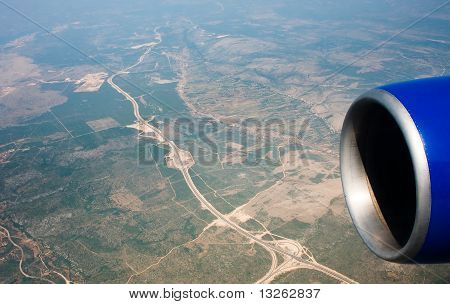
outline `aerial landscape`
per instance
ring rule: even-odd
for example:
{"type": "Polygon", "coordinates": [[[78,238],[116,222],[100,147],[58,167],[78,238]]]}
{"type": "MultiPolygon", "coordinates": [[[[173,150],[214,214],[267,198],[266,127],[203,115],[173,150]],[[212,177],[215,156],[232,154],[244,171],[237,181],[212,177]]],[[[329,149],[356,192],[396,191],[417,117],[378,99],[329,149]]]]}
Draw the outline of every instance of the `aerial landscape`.
{"type": "Polygon", "coordinates": [[[344,1],[215,1],[203,0],[181,1],[41,1],[0,1],[0,283],[398,283],[450,283],[450,264],[433,265],[397,264],[381,260],[368,250],[353,226],[342,192],[339,164],[339,134],[345,114],[353,100],[368,89],[390,82],[450,74],[450,6],[434,0],[344,1]]]}

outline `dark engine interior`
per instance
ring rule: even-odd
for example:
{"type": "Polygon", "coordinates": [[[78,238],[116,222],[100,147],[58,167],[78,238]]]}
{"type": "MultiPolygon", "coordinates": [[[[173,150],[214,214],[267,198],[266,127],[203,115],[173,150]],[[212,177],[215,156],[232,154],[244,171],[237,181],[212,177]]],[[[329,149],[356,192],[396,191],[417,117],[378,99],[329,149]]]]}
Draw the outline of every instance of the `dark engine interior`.
{"type": "Polygon", "coordinates": [[[382,220],[386,223],[397,242],[402,246],[406,244],[412,232],[416,213],[416,184],[411,156],[406,141],[400,128],[392,116],[382,105],[375,103],[366,103],[361,111],[355,126],[357,145],[374,195],[377,200],[373,203],[378,205],[378,209],[381,213],[382,220]]]}

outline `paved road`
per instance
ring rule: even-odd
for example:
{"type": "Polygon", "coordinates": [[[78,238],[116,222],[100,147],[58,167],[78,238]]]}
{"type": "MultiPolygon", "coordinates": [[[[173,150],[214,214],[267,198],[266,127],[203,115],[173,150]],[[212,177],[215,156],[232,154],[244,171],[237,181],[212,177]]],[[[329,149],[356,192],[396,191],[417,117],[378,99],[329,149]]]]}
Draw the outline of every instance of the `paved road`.
{"type": "MultiPolygon", "coordinates": [[[[277,252],[290,257],[299,262],[307,268],[313,269],[324,273],[344,283],[357,283],[357,282],[338,272],[314,261],[307,260],[275,245],[269,243],[255,236],[232,221],[225,215],[221,213],[203,196],[194,183],[189,172],[190,165],[183,165],[183,159],[180,155],[180,150],[174,142],[165,138],[162,132],[157,128],[151,125],[141,117],[139,110],[139,106],[135,99],[113,82],[114,78],[118,75],[128,73],[129,68],[109,77],[107,81],[114,89],[125,97],[132,104],[134,114],[139,124],[144,125],[146,130],[150,129],[155,135],[159,143],[167,144],[174,153],[173,154],[176,159],[173,164],[178,164],[178,168],[181,172],[185,181],[193,194],[215,217],[223,221],[240,234],[254,241],[270,252],[272,251],[277,252]]],[[[138,61],[142,63],[142,55],[138,61]]],[[[145,54],[148,54],[148,48],[145,54]]]]}

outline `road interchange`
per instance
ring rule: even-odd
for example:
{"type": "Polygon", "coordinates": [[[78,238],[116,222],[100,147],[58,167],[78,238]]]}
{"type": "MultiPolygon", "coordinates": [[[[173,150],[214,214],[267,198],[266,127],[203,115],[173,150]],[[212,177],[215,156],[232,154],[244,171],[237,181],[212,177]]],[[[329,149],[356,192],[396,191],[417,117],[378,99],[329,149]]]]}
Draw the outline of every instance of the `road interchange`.
{"type": "MultiPolygon", "coordinates": [[[[190,190],[200,203],[202,207],[208,210],[218,219],[243,236],[258,244],[270,253],[276,265],[276,257],[275,252],[279,253],[286,259],[279,267],[272,265],[268,273],[257,282],[264,282],[264,278],[274,277],[278,273],[286,272],[286,269],[292,269],[305,268],[319,271],[343,283],[353,284],[357,282],[346,276],[334,270],[316,262],[312,255],[304,254],[299,255],[292,252],[277,245],[277,241],[266,241],[243,228],[233,221],[226,215],[217,210],[201,193],[191,178],[190,170],[194,163],[194,160],[188,151],[182,150],[171,140],[166,138],[161,130],[151,124],[141,116],[138,102],[128,93],[121,88],[114,82],[114,78],[120,75],[128,74],[129,70],[139,65],[151,51],[154,46],[158,45],[162,40],[160,35],[158,41],[147,48],[143,55],[141,55],[136,63],[110,76],[107,81],[109,85],[131,103],[133,109],[133,113],[137,121],[136,127],[143,136],[152,138],[159,144],[168,145],[170,149],[169,156],[172,162],[172,166],[181,172],[186,183],[190,190]],[[295,263],[285,268],[287,260],[295,263]],[[152,134],[149,136],[145,136],[147,134],[152,134]],[[191,159],[186,156],[189,155],[191,159]]],[[[297,242],[292,240],[284,239],[283,242],[290,241],[296,246],[304,247],[297,242]]],[[[300,253],[307,252],[303,250],[299,250],[300,253]]]]}

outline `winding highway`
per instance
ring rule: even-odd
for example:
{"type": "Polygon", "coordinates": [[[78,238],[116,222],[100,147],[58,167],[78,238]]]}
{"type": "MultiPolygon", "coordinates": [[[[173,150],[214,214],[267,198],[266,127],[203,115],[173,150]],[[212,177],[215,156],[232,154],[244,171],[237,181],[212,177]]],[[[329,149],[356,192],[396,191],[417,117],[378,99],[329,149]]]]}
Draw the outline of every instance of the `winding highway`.
{"type": "Polygon", "coordinates": [[[237,232],[247,238],[252,240],[271,253],[276,252],[291,258],[297,262],[304,268],[313,269],[319,271],[344,283],[352,284],[357,282],[334,270],[318,263],[313,259],[306,259],[293,253],[270,242],[265,241],[246,230],[233,221],[229,219],[227,215],[221,213],[206,199],[198,189],[192,179],[189,171],[194,162],[185,160],[185,155],[190,155],[190,153],[182,150],[172,141],[164,137],[164,134],[157,128],[148,123],[140,114],[139,109],[139,105],[135,99],[128,93],[114,83],[114,78],[119,75],[123,74],[127,74],[130,69],[135,67],[144,60],[145,55],[149,54],[152,48],[161,42],[161,38],[159,38],[159,42],[154,44],[146,49],[145,53],[139,58],[138,62],[127,68],[109,77],[107,83],[114,89],[128,100],[133,105],[133,112],[139,127],[145,132],[151,131],[158,143],[168,145],[171,150],[169,154],[173,159],[173,163],[176,168],[180,170],[186,183],[193,194],[201,204],[204,207],[210,211],[216,218],[221,220],[237,232]]]}

